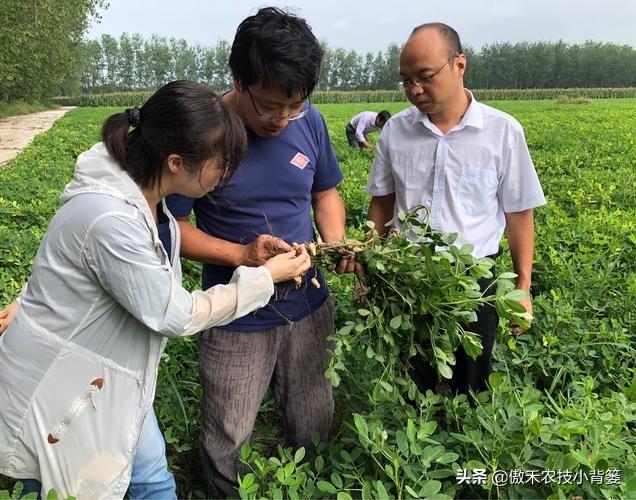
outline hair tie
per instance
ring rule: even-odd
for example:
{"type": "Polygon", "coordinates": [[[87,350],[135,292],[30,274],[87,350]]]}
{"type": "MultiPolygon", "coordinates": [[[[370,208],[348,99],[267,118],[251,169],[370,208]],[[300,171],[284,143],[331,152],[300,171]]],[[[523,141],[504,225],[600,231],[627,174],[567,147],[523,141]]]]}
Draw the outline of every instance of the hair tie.
{"type": "Polygon", "coordinates": [[[133,108],[129,108],[125,110],[129,124],[134,128],[139,126],[140,124],[141,117],[140,110],[137,106],[133,108]]]}

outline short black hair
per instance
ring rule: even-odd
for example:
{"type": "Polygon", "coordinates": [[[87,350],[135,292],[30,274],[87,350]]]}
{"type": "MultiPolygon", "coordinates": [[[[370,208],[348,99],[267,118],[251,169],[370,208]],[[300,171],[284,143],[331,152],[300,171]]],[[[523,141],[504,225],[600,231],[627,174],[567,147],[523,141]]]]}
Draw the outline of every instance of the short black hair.
{"type": "Polygon", "coordinates": [[[455,29],[441,22],[433,22],[419,25],[413,29],[411,36],[423,29],[432,28],[437,30],[447,43],[449,50],[449,57],[453,57],[463,53],[460,38],[455,29]]]}
{"type": "Polygon", "coordinates": [[[322,48],[305,20],[273,6],[260,9],[255,15],[248,17],[239,24],[233,43],[229,59],[229,63],[233,76],[243,86],[247,87],[259,81],[266,87],[278,88],[289,97],[299,90],[303,99],[311,94],[319,78],[322,56],[322,48]]]}
{"type": "Polygon", "coordinates": [[[386,123],[391,117],[391,113],[387,110],[383,110],[378,113],[376,120],[378,120],[382,122],[382,123],[386,123]]]}

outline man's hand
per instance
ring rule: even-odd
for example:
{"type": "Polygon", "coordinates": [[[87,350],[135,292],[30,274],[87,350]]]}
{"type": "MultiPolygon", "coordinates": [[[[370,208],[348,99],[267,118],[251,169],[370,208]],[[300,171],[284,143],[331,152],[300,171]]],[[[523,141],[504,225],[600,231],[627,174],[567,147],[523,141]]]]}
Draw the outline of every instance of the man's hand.
{"type": "Polygon", "coordinates": [[[18,311],[20,307],[19,303],[17,301],[13,301],[9,306],[0,312],[0,336],[6,330],[13,320],[18,311]]]}
{"type": "MultiPolygon", "coordinates": [[[[529,209],[524,211],[506,213],[506,232],[513,264],[514,271],[517,275],[516,285],[517,289],[524,290],[529,290],[531,285],[532,264],[534,251],[534,225],[533,210],[529,209]]],[[[532,298],[529,296],[519,300],[529,314],[532,314],[532,298]]],[[[513,327],[512,334],[519,334],[523,332],[523,328],[517,325],[513,327]]]]}
{"type": "MultiPolygon", "coordinates": [[[[527,312],[531,315],[533,314],[532,298],[529,294],[528,296],[522,299],[518,300],[519,303],[523,305],[527,312]]],[[[523,327],[515,324],[512,328],[512,333],[516,335],[523,333],[524,329],[523,327]]]]}
{"type": "Polygon", "coordinates": [[[357,279],[354,288],[353,293],[353,297],[354,301],[361,305],[365,306],[369,304],[366,297],[370,291],[370,290],[364,283],[362,279],[357,279]]]}
{"type": "Polygon", "coordinates": [[[340,275],[350,273],[354,273],[360,278],[364,278],[364,268],[361,263],[343,257],[338,264],[335,269],[336,274],[340,275]]]}
{"type": "Polygon", "coordinates": [[[264,264],[271,258],[279,254],[292,251],[292,247],[281,239],[270,235],[260,234],[252,243],[243,246],[242,265],[256,267],[264,264]]]}
{"type": "Polygon", "coordinates": [[[363,283],[365,274],[364,267],[361,263],[343,257],[335,268],[335,272],[340,275],[348,273],[354,273],[356,276],[356,282],[353,293],[354,297],[354,301],[362,305],[367,305],[366,296],[369,290],[363,283]]]}

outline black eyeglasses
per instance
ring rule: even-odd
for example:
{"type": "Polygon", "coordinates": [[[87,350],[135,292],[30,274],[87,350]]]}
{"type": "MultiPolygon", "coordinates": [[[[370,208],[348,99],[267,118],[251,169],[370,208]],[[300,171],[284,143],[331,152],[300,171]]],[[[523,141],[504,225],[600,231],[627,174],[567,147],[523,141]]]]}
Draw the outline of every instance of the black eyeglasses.
{"type": "Polygon", "coordinates": [[[249,96],[255,112],[260,119],[264,121],[277,121],[283,119],[287,119],[288,121],[292,121],[297,120],[307,115],[311,108],[311,105],[309,101],[307,101],[307,108],[306,108],[298,113],[290,113],[286,115],[273,115],[259,111],[257,107],[253,96],[249,88],[250,87],[244,87],[249,96]]]}
{"type": "Polygon", "coordinates": [[[431,82],[434,77],[441,72],[444,67],[452,62],[459,55],[454,55],[443,64],[442,66],[432,73],[428,75],[410,79],[400,79],[397,83],[399,87],[408,92],[413,86],[417,86],[421,88],[425,85],[431,82]]]}

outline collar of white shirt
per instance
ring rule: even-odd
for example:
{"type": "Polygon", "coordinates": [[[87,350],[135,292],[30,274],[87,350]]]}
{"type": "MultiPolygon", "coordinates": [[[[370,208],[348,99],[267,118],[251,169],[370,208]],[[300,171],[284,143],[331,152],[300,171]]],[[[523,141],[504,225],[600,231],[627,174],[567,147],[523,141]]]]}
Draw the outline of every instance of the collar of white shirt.
{"type": "MultiPolygon", "coordinates": [[[[474,127],[479,129],[483,128],[483,115],[480,103],[475,99],[471,91],[467,89],[463,89],[470,101],[470,103],[465,113],[460,122],[449,131],[449,134],[451,132],[460,130],[467,126],[474,127]]],[[[422,123],[427,128],[437,135],[443,135],[435,125],[431,121],[428,114],[420,112],[414,106],[415,114],[412,124],[413,126],[418,123],[422,123]]]]}

